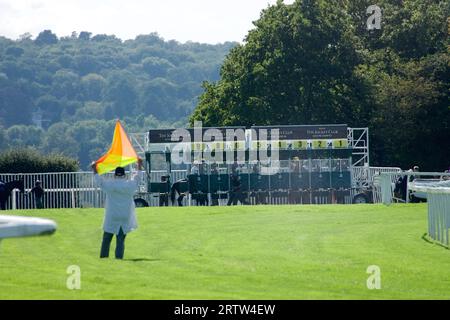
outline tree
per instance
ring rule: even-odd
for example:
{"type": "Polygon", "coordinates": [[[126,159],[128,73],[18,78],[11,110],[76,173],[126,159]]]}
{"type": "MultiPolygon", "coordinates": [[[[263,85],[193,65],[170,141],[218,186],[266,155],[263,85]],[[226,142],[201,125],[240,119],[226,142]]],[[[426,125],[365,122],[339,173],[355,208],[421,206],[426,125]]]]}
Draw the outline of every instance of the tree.
{"type": "Polygon", "coordinates": [[[70,126],[66,123],[59,122],[49,127],[46,133],[41,149],[46,153],[50,153],[63,154],[68,157],[77,158],[78,156],[80,141],[76,141],[73,137],[67,134],[67,132],[70,126]]]}
{"type": "Polygon", "coordinates": [[[75,63],[74,59],[71,55],[65,54],[61,54],[63,55],[59,55],[57,59],[58,62],[62,68],[68,69],[72,68],[75,63]]]}
{"type": "Polygon", "coordinates": [[[83,31],[81,32],[80,33],[78,37],[81,40],[86,41],[90,40],[90,38],[92,34],[91,32],[83,31]]]}
{"type": "Polygon", "coordinates": [[[409,168],[418,164],[422,170],[434,171],[447,169],[450,157],[450,150],[444,147],[450,137],[450,109],[448,105],[448,94],[450,86],[447,80],[450,76],[450,59],[448,55],[442,54],[433,54],[419,61],[412,61],[406,64],[397,65],[397,69],[391,74],[378,70],[382,77],[382,85],[377,86],[376,97],[375,116],[371,119],[373,160],[383,165],[392,164],[405,168],[409,168]]]}
{"type": "Polygon", "coordinates": [[[39,148],[41,140],[44,133],[42,129],[35,126],[15,125],[10,127],[6,130],[6,134],[5,139],[8,143],[11,148],[21,148],[30,147],[39,148]]]}
{"type": "Polygon", "coordinates": [[[202,120],[205,125],[222,125],[283,124],[300,123],[305,124],[345,122],[352,124],[357,118],[359,122],[367,122],[369,110],[359,108],[365,101],[366,85],[354,71],[362,59],[359,53],[360,46],[353,36],[354,28],[351,22],[351,16],[344,10],[337,10],[341,1],[306,1],[297,1],[292,5],[286,5],[281,1],[263,11],[259,20],[254,23],[256,28],[250,31],[246,39],[246,43],[231,50],[221,69],[221,78],[218,83],[205,85],[205,91],[190,121],[202,120]],[[213,120],[219,120],[219,123],[209,123],[213,120]]]}
{"type": "Polygon", "coordinates": [[[447,24],[446,20],[450,12],[450,7],[448,1],[433,1],[411,0],[400,2],[384,0],[379,4],[384,8],[383,12],[384,28],[379,40],[380,42],[379,46],[392,48],[403,58],[418,58],[441,51],[446,49],[445,41],[447,40],[447,24]]]}
{"type": "Polygon", "coordinates": [[[155,78],[158,77],[164,77],[169,69],[174,67],[173,63],[172,65],[168,60],[161,58],[153,57],[149,57],[147,58],[146,58],[142,61],[143,69],[150,75],[155,78]]]}
{"type": "Polygon", "coordinates": [[[127,119],[127,123],[132,130],[148,130],[149,126],[161,126],[170,127],[175,122],[184,123],[186,115],[190,114],[200,91],[200,80],[218,80],[210,75],[218,74],[219,66],[230,47],[222,45],[182,44],[175,41],[165,41],[156,34],[142,35],[133,40],[122,41],[113,35],[92,35],[87,31],[75,32],[59,39],[49,30],[43,32],[33,41],[30,36],[25,36],[23,40],[15,41],[0,36],[0,52],[4,54],[0,60],[0,124],[3,128],[0,147],[30,145],[46,153],[56,152],[79,158],[86,170],[87,161],[104,149],[110,142],[115,118],[127,119]],[[78,140],[79,128],[77,122],[95,120],[96,133],[92,141],[78,140]],[[44,130],[34,133],[28,129],[38,110],[43,112],[44,130]],[[142,61],[153,56],[155,65],[150,65],[151,59],[146,61],[149,73],[143,69],[142,61]],[[5,134],[8,128],[11,135],[5,134]]]}
{"type": "Polygon", "coordinates": [[[40,32],[36,39],[35,38],[35,43],[38,45],[49,45],[56,44],[58,41],[58,39],[56,35],[51,32],[51,30],[45,30],[41,32],[40,32]]]}
{"type": "Polygon", "coordinates": [[[8,47],[6,51],[6,54],[12,56],[16,58],[18,58],[23,55],[24,51],[24,49],[14,46],[10,46],[12,47],[8,47]]]}
{"type": "Polygon", "coordinates": [[[12,84],[4,87],[0,87],[0,124],[3,124],[5,126],[9,126],[17,124],[29,124],[31,119],[31,111],[33,108],[33,103],[30,98],[26,91],[19,85],[12,84]]]}
{"type": "Polygon", "coordinates": [[[108,88],[106,89],[105,98],[112,103],[113,116],[118,117],[124,117],[122,116],[133,114],[136,107],[137,99],[137,94],[134,83],[134,79],[130,74],[118,72],[115,72],[110,75],[108,79],[108,88]]]}
{"type": "Polygon", "coordinates": [[[450,111],[448,107],[449,91],[450,59],[446,46],[448,42],[448,28],[450,8],[447,1],[432,1],[426,2],[414,0],[399,2],[382,1],[384,28],[377,34],[363,37],[367,52],[366,61],[362,68],[361,76],[371,83],[371,92],[374,110],[370,125],[371,129],[372,163],[378,165],[399,166],[403,168],[409,168],[414,165],[419,165],[422,170],[437,171],[447,169],[449,162],[450,150],[442,147],[450,137],[450,111]]]}
{"type": "Polygon", "coordinates": [[[100,68],[100,66],[96,59],[92,54],[88,55],[87,54],[83,54],[75,57],[76,70],[78,71],[78,74],[82,76],[91,73],[96,73],[100,68]]]}
{"type": "Polygon", "coordinates": [[[96,123],[92,122],[78,122],[69,128],[66,134],[78,142],[79,148],[77,156],[83,168],[89,163],[97,159],[89,159],[89,151],[94,147],[98,147],[98,141],[96,140],[97,136],[97,132],[99,129],[96,123]]]}
{"type": "Polygon", "coordinates": [[[102,100],[102,93],[107,84],[105,78],[98,74],[91,73],[81,78],[81,85],[83,92],[83,96],[85,100],[98,101],[102,100]]]}
{"type": "Polygon", "coordinates": [[[168,97],[175,96],[177,92],[177,86],[169,81],[165,79],[161,78],[157,78],[145,84],[142,96],[141,107],[139,110],[139,113],[149,115],[147,114],[151,114],[161,119],[168,119],[173,118],[174,114],[173,105],[170,109],[166,107],[170,104],[168,97]]]}
{"type": "Polygon", "coordinates": [[[32,37],[32,34],[28,32],[25,33],[20,35],[19,34],[19,39],[21,42],[30,41],[32,37]]]}
{"type": "Polygon", "coordinates": [[[59,100],[51,95],[46,95],[39,97],[36,101],[36,109],[42,112],[42,118],[47,122],[44,124],[48,125],[60,121],[63,109],[59,100]]]}
{"type": "Polygon", "coordinates": [[[52,90],[51,94],[58,98],[62,98],[64,97],[70,99],[76,99],[79,94],[79,87],[80,83],[79,76],[75,73],[71,71],[63,70],[63,69],[57,71],[53,77],[52,90]]]}
{"type": "Polygon", "coordinates": [[[1,65],[1,70],[7,75],[9,79],[13,80],[28,79],[32,79],[34,76],[34,71],[32,67],[19,61],[12,61],[6,60],[8,61],[4,61],[1,65]]]}
{"type": "Polygon", "coordinates": [[[105,114],[106,106],[101,103],[92,101],[87,101],[89,102],[86,102],[83,108],[77,110],[75,114],[75,118],[81,120],[94,120],[92,119],[100,120],[104,119],[105,114]]]}
{"type": "Polygon", "coordinates": [[[448,1],[380,1],[384,20],[382,30],[368,32],[365,26],[367,1],[346,2],[297,0],[293,5],[285,5],[281,1],[263,11],[259,20],[254,23],[256,28],[250,31],[244,44],[233,48],[222,65],[219,82],[205,82],[197,107],[190,119],[191,126],[194,120],[202,120],[204,125],[253,125],[335,123],[346,123],[352,126],[369,126],[371,134],[371,165],[410,167],[416,163],[426,170],[442,170],[449,166],[450,149],[445,147],[450,137],[450,111],[448,107],[450,70],[449,65],[447,18],[450,12],[448,1]]]}
{"type": "Polygon", "coordinates": [[[7,148],[7,144],[8,140],[7,139],[6,131],[3,126],[0,125],[0,150],[5,150],[7,148]]]}

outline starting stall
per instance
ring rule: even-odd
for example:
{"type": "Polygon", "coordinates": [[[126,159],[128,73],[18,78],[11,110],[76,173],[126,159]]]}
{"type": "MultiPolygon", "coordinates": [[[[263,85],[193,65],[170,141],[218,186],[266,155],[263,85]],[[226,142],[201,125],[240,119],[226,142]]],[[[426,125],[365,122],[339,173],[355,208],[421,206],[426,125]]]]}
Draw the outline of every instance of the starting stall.
{"type": "Polygon", "coordinates": [[[361,190],[355,190],[358,184],[352,171],[355,166],[368,165],[368,144],[367,131],[363,131],[361,136],[365,134],[363,152],[361,152],[361,138],[354,140],[355,131],[344,124],[337,125],[311,125],[231,127],[176,129],[155,129],[149,131],[145,156],[148,175],[148,192],[159,199],[159,206],[168,205],[173,201],[173,205],[209,205],[256,204],[315,204],[352,203],[354,196],[361,190]]]}

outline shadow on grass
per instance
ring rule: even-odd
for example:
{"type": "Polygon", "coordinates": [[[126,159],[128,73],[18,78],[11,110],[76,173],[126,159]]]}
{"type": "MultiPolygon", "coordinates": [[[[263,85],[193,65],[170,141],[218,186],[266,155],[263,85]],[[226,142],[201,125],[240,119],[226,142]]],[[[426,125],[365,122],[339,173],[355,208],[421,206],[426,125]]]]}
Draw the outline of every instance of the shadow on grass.
{"type": "Polygon", "coordinates": [[[161,261],[161,259],[157,259],[141,258],[134,258],[132,259],[123,259],[123,261],[136,262],[154,262],[161,261]]]}
{"type": "Polygon", "coordinates": [[[449,247],[434,240],[430,237],[429,237],[427,233],[424,233],[422,237],[422,240],[426,241],[428,243],[433,244],[439,246],[448,250],[450,250],[450,248],[449,247]]]}

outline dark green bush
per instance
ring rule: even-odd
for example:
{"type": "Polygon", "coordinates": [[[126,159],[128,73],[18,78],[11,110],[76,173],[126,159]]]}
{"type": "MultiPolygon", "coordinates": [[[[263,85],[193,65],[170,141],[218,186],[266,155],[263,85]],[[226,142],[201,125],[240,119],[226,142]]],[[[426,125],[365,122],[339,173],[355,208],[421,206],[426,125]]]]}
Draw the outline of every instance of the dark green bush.
{"type": "Polygon", "coordinates": [[[76,160],[60,154],[52,154],[44,155],[33,149],[28,148],[26,149],[18,149],[8,150],[4,152],[0,152],[0,173],[34,173],[57,172],[74,172],[78,170],[79,166],[78,161],[76,160]]]}

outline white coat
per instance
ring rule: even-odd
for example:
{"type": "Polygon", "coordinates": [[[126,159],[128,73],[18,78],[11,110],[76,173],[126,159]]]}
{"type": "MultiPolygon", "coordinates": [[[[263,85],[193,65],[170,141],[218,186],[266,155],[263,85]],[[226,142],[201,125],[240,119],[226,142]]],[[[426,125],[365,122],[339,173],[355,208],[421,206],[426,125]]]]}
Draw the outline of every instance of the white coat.
{"type": "Polygon", "coordinates": [[[118,234],[121,227],[125,234],[129,233],[137,228],[137,223],[135,211],[135,206],[133,197],[138,188],[139,182],[142,176],[142,172],[138,171],[132,179],[120,178],[116,178],[108,179],[97,174],[93,175],[97,184],[106,195],[105,210],[105,214],[103,226],[103,230],[109,233],[118,234]]]}

